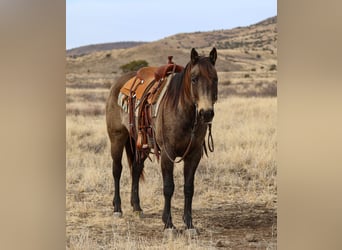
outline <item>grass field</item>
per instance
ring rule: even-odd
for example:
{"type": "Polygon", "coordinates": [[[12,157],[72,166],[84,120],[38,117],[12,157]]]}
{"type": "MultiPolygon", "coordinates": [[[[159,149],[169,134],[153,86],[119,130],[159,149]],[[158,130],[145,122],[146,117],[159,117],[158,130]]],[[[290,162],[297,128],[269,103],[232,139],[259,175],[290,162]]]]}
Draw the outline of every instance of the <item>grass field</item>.
{"type": "MultiPolygon", "coordinates": [[[[121,190],[122,208],[124,214],[122,218],[114,218],[112,205],[113,193],[113,180],[111,170],[110,146],[106,131],[104,112],[104,101],[108,92],[103,89],[87,89],[67,88],[67,112],[66,123],[67,131],[66,158],[66,199],[67,249],[276,249],[277,224],[276,219],[277,197],[277,166],[276,162],[277,142],[276,137],[277,99],[273,97],[236,97],[230,96],[219,100],[215,107],[215,115],[213,123],[213,134],[215,145],[215,152],[202,159],[195,177],[195,192],[193,202],[194,225],[199,229],[200,235],[192,239],[181,234],[172,241],[166,240],[163,236],[163,224],[161,220],[163,201],[162,181],[160,167],[156,162],[145,161],[145,181],[141,183],[140,193],[141,205],[144,211],[144,219],[137,218],[132,212],[130,201],[131,179],[125,155],[123,159],[123,171],[121,181],[121,190]]],[[[172,202],[172,208],[174,223],[177,228],[183,228],[182,216],[183,206],[183,171],[181,162],[175,166],[175,190],[172,202]]]]}

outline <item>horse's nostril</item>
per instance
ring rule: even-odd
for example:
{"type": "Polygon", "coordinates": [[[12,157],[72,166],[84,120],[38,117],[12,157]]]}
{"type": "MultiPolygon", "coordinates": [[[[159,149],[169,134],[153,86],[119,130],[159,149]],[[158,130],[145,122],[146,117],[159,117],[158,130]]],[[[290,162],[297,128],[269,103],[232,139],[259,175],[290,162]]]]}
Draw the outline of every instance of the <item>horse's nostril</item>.
{"type": "Polygon", "coordinates": [[[205,122],[209,122],[213,119],[214,115],[214,111],[211,109],[204,111],[202,108],[199,112],[200,117],[202,117],[202,118],[205,122]]]}
{"type": "Polygon", "coordinates": [[[209,110],[205,112],[205,120],[207,121],[211,121],[214,116],[214,111],[213,110],[209,110]]]}
{"type": "Polygon", "coordinates": [[[215,117],[214,116],[214,111],[213,110],[209,110],[208,113],[211,118],[215,117]]]}

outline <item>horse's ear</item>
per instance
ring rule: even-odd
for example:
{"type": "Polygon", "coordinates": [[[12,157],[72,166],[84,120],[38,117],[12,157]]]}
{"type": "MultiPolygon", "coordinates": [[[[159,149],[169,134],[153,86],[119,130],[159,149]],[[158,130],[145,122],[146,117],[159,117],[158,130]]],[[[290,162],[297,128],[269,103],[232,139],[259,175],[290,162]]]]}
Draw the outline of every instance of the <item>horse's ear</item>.
{"type": "Polygon", "coordinates": [[[191,60],[192,64],[198,63],[197,62],[199,58],[199,56],[197,52],[194,48],[192,48],[191,53],[191,60]]]}
{"type": "Polygon", "coordinates": [[[214,66],[217,58],[217,52],[215,47],[211,50],[210,55],[210,61],[211,61],[214,66]]]}

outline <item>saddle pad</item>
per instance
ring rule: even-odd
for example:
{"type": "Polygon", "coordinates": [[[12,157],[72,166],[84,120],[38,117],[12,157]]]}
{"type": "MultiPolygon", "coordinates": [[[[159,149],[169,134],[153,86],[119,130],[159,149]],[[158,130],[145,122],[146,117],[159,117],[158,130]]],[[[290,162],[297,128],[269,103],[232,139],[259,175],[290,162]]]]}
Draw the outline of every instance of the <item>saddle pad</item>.
{"type": "Polygon", "coordinates": [[[162,84],[160,91],[159,91],[157,96],[152,104],[152,108],[151,115],[152,117],[156,117],[157,116],[160,104],[172,79],[175,74],[171,74],[167,76],[167,78],[163,81],[166,83],[162,84]]]}

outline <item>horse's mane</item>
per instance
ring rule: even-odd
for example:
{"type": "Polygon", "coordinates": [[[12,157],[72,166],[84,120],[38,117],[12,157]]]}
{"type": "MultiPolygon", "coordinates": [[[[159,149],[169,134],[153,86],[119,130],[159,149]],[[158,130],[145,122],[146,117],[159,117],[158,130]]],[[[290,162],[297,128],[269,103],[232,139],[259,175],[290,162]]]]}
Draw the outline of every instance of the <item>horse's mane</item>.
{"type": "Polygon", "coordinates": [[[180,73],[176,73],[173,77],[168,87],[165,98],[165,102],[169,105],[174,108],[177,108],[177,106],[179,102],[183,105],[186,101],[191,100],[191,92],[189,79],[188,74],[190,74],[191,68],[191,62],[189,62],[186,66],[180,73]]]}

